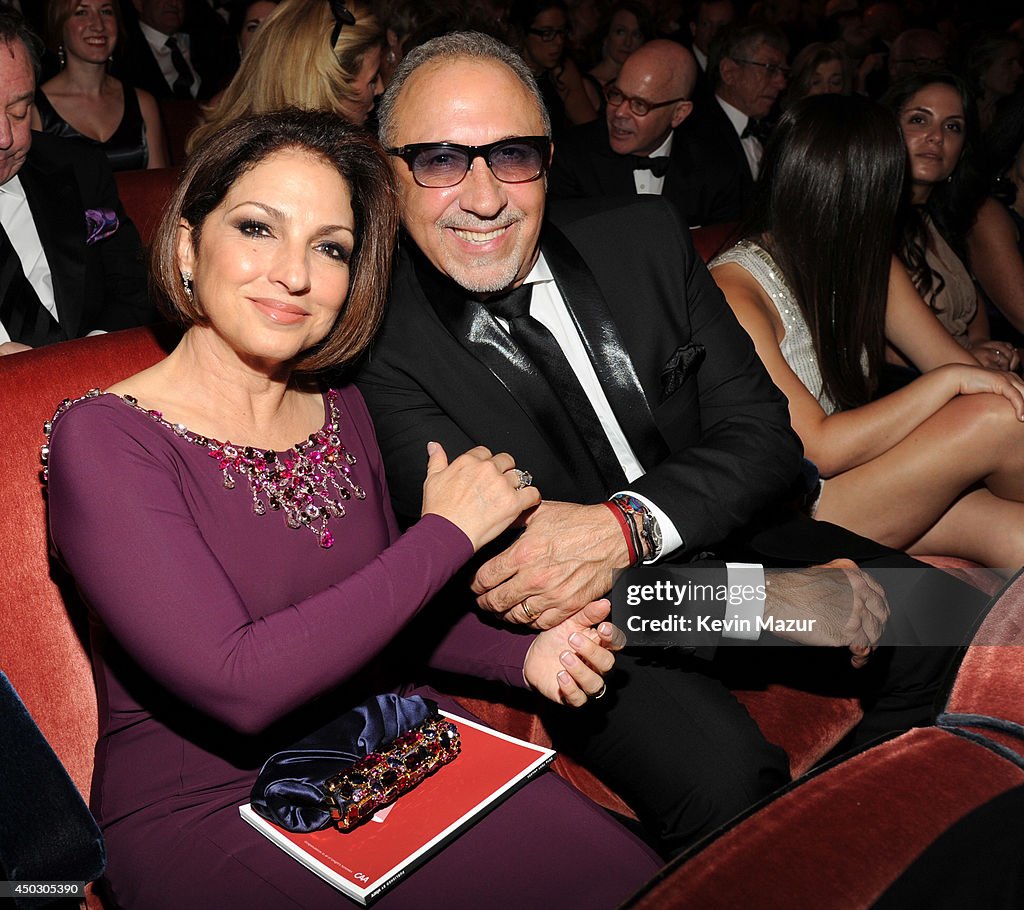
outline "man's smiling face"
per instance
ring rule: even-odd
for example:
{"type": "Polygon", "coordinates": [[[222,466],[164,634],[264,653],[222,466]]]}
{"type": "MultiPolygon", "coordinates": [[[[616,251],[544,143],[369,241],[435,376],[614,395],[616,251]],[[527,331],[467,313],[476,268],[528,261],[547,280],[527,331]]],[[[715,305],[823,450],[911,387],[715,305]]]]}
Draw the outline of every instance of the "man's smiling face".
{"type": "MultiPolygon", "coordinates": [[[[394,163],[400,186],[404,226],[419,248],[438,270],[472,293],[483,294],[498,292],[522,282],[536,261],[545,202],[546,183],[543,178],[523,183],[503,183],[494,176],[483,159],[477,157],[463,180],[454,187],[428,188],[417,185],[407,164],[396,157],[394,163]]],[[[402,89],[395,105],[393,143],[396,147],[415,143],[448,142],[478,146],[513,137],[544,135],[544,123],[534,98],[508,68],[495,61],[465,58],[427,63],[412,74],[402,89]]]]}

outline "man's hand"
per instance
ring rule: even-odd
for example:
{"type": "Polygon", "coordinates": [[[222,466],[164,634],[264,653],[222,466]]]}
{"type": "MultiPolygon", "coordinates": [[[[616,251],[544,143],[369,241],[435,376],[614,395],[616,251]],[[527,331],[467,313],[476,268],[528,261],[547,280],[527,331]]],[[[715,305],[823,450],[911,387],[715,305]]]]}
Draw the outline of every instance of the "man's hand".
{"type": "Polygon", "coordinates": [[[524,680],[536,691],[553,701],[579,707],[589,699],[603,695],[604,677],[614,666],[613,652],[620,650],[626,642],[625,634],[609,622],[604,621],[610,612],[610,602],[601,600],[586,605],[581,611],[556,626],[537,635],[531,645],[524,662],[524,680]]]}
{"type": "Polygon", "coordinates": [[[6,342],[0,343],[0,356],[7,355],[32,350],[32,347],[13,341],[8,341],[6,342]]]}
{"type": "Polygon", "coordinates": [[[628,551],[620,525],[607,507],[601,504],[585,506],[561,502],[544,501],[527,519],[525,532],[510,547],[481,566],[474,579],[472,588],[482,609],[501,614],[511,623],[531,623],[538,629],[550,629],[611,590],[618,572],[629,565],[628,551]],[[527,610],[520,605],[528,598],[527,610]]]}
{"type": "Polygon", "coordinates": [[[890,612],[883,589],[873,578],[847,559],[837,559],[823,565],[801,570],[766,570],[766,586],[765,619],[814,621],[808,632],[777,631],[778,637],[808,645],[849,647],[852,655],[851,662],[857,668],[864,666],[881,636],[890,612]]]}

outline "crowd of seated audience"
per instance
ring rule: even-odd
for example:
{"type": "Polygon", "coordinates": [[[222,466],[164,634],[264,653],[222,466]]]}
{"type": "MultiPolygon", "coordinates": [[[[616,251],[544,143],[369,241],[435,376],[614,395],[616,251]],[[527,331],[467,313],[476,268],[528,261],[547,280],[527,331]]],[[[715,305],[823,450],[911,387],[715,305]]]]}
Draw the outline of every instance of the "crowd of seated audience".
{"type": "MultiPolygon", "coordinates": [[[[20,0],[41,41],[1,2],[0,72],[0,355],[158,321],[143,244],[115,189],[114,172],[186,166],[157,243],[165,261],[158,296],[186,327],[186,350],[202,338],[237,352],[196,302],[214,298],[216,260],[199,258],[201,225],[217,222],[203,249],[241,242],[217,220],[239,190],[255,184],[287,212],[290,175],[304,188],[300,207],[318,221],[317,266],[344,302],[350,266],[356,300],[372,267],[375,302],[352,353],[368,344],[385,299],[401,192],[457,188],[407,147],[382,150],[376,139],[378,101],[407,55],[436,36],[469,29],[485,32],[518,53],[535,80],[550,120],[550,138],[524,144],[537,158],[531,177],[512,178],[516,164],[498,160],[504,133],[463,148],[464,180],[489,175],[509,187],[541,178],[554,207],[624,205],[622,197],[661,195],[689,229],[721,225],[730,239],[708,265],[715,282],[778,389],[782,428],[787,435],[784,404],[807,461],[802,512],[911,555],[944,554],[1004,571],[1024,565],[1024,166],[1024,46],[1012,3],[995,3],[956,19],[940,3],[612,0],[129,0],[20,0]],[[335,233],[373,233],[389,250],[360,263],[361,243],[321,243],[325,223],[335,233]],[[330,157],[344,153],[369,171],[347,171],[330,157]],[[278,141],[277,129],[301,132],[302,142],[278,141]],[[393,186],[389,162],[411,176],[393,186]],[[170,124],[184,122],[190,133],[174,141],[170,124]],[[224,135],[238,145],[228,162],[224,135]],[[247,129],[266,146],[254,150],[247,129]]],[[[627,893],[657,868],[659,856],[588,806],[575,809],[589,834],[603,830],[602,878],[590,877],[587,892],[627,893]]],[[[54,530],[73,571],[88,579],[91,554],[75,496],[92,496],[95,520],[105,519],[109,497],[83,483],[60,486],[60,447],[54,530]]],[[[283,375],[300,433],[268,435],[282,446],[316,425],[321,393],[290,381],[299,350],[270,362],[275,382],[283,375]]],[[[178,373],[179,353],[142,382],[153,403],[179,403],[188,382],[205,383],[203,370],[178,373]]],[[[123,857],[160,850],[128,828],[111,838],[113,871],[142,891],[146,883],[123,857]]],[[[622,642],[594,625],[585,647],[601,656],[582,699],[603,698],[606,656],[622,642]]],[[[480,483],[454,480],[467,464],[431,450],[434,486],[457,492],[480,483]]],[[[487,484],[525,500],[523,473],[491,453],[501,469],[487,484]]],[[[383,530],[373,557],[399,538],[384,495],[371,517],[383,530]]],[[[874,637],[850,647],[858,670],[872,657],[888,612],[874,637]]],[[[489,541],[519,513],[509,508],[471,548],[489,541]]],[[[551,843],[572,837],[572,813],[547,833],[551,843]]],[[[576,628],[570,624],[541,633],[553,649],[576,628]]],[[[245,430],[226,419],[212,423],[211,438],[245,430]]],[[[558,654],[541,656],[545,680],[560,672],[558,654]]],[[[336,682],[310,670],[316,696],[336,682]]],[[[62,421],[65,439],[85,409],[62,421]]],[[[374,442],[359,457],[378,464],[374,442]]],[[[572,702],[552,683],[551,701],[572,702]]],[[[436,588],[458,567],[437,570],[436,588]]],[[[306,571],[293,560],[297,592],[306,571]]],[[[151,634],[137,617],[128,632],[151,634]]],[[[360,322],[346,309],[337,326],[360,322]]],[[[559,790],[553,806],[576,799],[559,790]]],[[[293,874],[283,859],[273,875],[293,874]]],[[[234,803],[221,811],[234,825],[234,803]]]]}

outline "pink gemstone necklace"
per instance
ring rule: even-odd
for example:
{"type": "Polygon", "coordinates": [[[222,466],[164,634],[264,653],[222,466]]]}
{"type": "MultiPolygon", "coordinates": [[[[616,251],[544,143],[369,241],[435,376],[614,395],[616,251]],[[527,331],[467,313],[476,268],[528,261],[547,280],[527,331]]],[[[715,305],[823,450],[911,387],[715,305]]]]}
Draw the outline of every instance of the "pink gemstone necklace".
{"type": "MultiPolygon", "coordinates": [[[[223,475],[225,489],[234,490],[237,476],[244,477],[249,485],[255,515],[264,516],[268,510],[284,512],[287,525],[294,529],[306,527],[317,536],[320,546],[328,550],[335,541],[328,527],[329,519],[342,517],[347,513],[343,502],[354,498],[364,500],[367,493],[352,478],[352,467],[358,459],[345,448],[339,434],[340,414],[338,409],[339,393],[333,389],[327,392],[328,418],[324,426],[284,454],[248,446],[238,446],[192,433],[182,424],[173,424],[164,419],[160,411],[142,408],[131,395],[120,396],[126,403],[192,444],[205,448],[211,458],[215,459],[223,475]]],[[[54,418],[74,403],[65,399],[54,418]]],[[[91,390],[85,397],[98,397],[100,390],[91,390]]]]}

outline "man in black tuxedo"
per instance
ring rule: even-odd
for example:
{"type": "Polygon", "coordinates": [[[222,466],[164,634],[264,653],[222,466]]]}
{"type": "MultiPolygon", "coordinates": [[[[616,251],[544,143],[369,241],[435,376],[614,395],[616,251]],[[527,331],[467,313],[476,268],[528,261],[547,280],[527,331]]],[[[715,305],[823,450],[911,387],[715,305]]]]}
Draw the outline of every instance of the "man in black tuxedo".
{"type": "MultiPolygon", "coordinates": [[[[473,582],[479,605],[515,625],[548,628],[610,590],[615,573],[639,559],[690,558],[716,545],[786,493],[800,469],[800,446],[789,425],[787,402],[773,384],[693,248],[686,228],[666,202],[641,198],[612,206],[576,199],[546,214],[544,180],[550,128],[537,87],[517,54],[485,36],[458,34],[428,42],[404,59],[380,105],[381,140],[395,158],[405,229],[385,323],[357,378],[375,421],[396,512],[407,522],[419,517],[425,444],[436,439],[453,456],[477,444],[509,452],[533,475],[545,498],[515,543],[480,567],[473,582]]],[[[764,737],[708,664],[688,655],[668,667],[650,652],[620,655],[606,694],[597,675],[580,674],[579,688],[593,703],[582,711],[555,710],[548,722],[554,736],[626,798],[669,853],[682,849],[787,780],[786,757],[764,737]]],[[[888,610],[875,582],[854,568],[773,575],[770,598],[750,606],[771,616],[827,616],[819,638],[794,640],[839,646],[825,651],[829,683],[852,686],[880,635],[888,610]]],[[[885,556],[885,549],[830,526],[768,534],[768,547],[790,562],[823,562],[850,547],[850,556],[885,556]]],[[[924,684],[886,704],[880,729],[898,728],[920,717],[937,683],[933,666],[924,684]]],[[[446,630],[435,608],[425,614],[419,649],[446,630]]],[[[876,660],[863,673],[881,689],[893,681],[876,660]]],[[[718,563],[712,569],[729,579],[761,568],[718,563]]],[[[565,652],[562,665],[578,670],[579,656],[565,652]]],[[[465,608],[465,589],[450,592],[465,608]]]]}
{"type": "Polygon", "coordinates": [[[609,197],[638,194],[660,195],[675,205],[690,227],[738,221],[741,215],[739,184],[725,161],[706,152],[684,124],[695,108],[691,99],[698,71],[692,54],[676,42],[660,39],[645,44],[627,58],[609,91],[605,118],[574,128],[559,145],[550,171],[549,192],[550,198],[609,197]]]}
{"type": "Polygon", "coordinates": [[[115,59],[114,72],[134,86],[146,90],[158,99],[208,100],[228,82],[239,63],[237,44],[221,18],[205,0],[132,0],[131,7],[122,1],[123,18],[127,39],[115,59]]]}
{"type": "Polygon", "coordinates": [[[109,167],[102,153],[50,136],[30,132],[30,110],[34,99],[36,64],[34,40],[17,14],[0,10],[0,99],[5,109],[0,121],[0,353],[8,353],[89,334],[147,324],[156,318],[148,297],[142,247],[137,231],[122,209],[109,167]]]}
{"type": "Polygon", "coordinates": [[[788,43],[783,33],[774,27],[763,25],[737,25],[719,31],[712,45],[708,68],[715,90],[713,102],[700,105],[688,124],[703,151],[726,165],[739,186],[742,209],[746,209],[752,200],[767,131],[766,119],[785,87],[789,70],[787,66],[788,43]]]}
{"type": "Polygon", "coordinates": [[[735,21],[736,16],[734,3],[730,0],[702,0],[696,4],[693,17],[689,24],[689,29],[692,41],[691,48],[698,65],[698,74],[694,98],[701,100],[710,100],[713,93],[713,87],[708,70],[710,48],[718,32],[735,21]]]}

